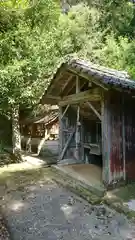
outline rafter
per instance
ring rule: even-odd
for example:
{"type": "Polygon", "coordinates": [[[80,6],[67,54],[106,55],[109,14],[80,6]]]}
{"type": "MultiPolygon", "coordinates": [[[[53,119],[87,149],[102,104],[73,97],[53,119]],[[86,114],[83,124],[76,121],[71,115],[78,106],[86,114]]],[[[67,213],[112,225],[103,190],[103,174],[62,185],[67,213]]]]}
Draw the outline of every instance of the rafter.
{"type": "Polygon", "coordinates": [[[69,77],[62,88],[61,92],[63,92],[66,88],[71,80],[72,80],[73,76],[74,75],[70,75],[69,77]]]}
{"type": "MultiPolygon", "coordinates": [[[[98,86],[102,88],[107,91],[110,89],[104,85],[105,84],[99,83],[99,82],[96,78],[92,77],[94,78],[88,76],[87,74],[83,73],[79,73],[79,76],[81,76],[83,78],[87,79],[87,80],[92,82],[96,84],[98,86]]],[[[75,74],[78,74],[77,72],[72,70],[71,68],[70,71],[75,74]]]]}

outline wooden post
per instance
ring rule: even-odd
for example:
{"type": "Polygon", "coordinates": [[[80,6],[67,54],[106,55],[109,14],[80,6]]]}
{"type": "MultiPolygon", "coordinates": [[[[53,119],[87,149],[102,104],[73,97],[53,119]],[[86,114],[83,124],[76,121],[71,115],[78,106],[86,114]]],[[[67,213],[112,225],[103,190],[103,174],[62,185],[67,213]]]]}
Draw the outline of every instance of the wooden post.
{"type": "Polygon", "coordinates": [[[83,120],[81,117],[81,131],[80,129],[81,133],[81,155],[82,163],[86,162],[85,161],[84,157],[85,159],[84,152],[84,129],[83,120]]]}
{"type": "MultiPolygon", "coordinates": [[[[75,140],[76,142],[76,146],[75,155],[77,160],[79,161],[80,159],[78,158],[80,158],[79,154],[80,156],[79,151],[80,137],[80,107],[78,103],[77,109],[77,113],[76,128],[76,136],[75,140]]],[[[80,92],[80,83],[79,78],[80,77],[76,76],[76,94],[80,92]]]]}
{"type": "Polygon", "coordinates": [[[101,104],[101,111],[102,119],[101,123],[102,129],[102,160],[103,162],[102,177],[105,184],[109,184],[111,180],[110,165],[110,153],[111,147],[110,124],[110,115],[108,107],[108,99],[105,99],[104,96],[103,96],[101,104]]]}
{"type": "Polygon", "coordinates": [[[62,116],[62,107],[59,106],[59,160],[60,162],[60,158],[63,146],[63,131],[62,116]]]}

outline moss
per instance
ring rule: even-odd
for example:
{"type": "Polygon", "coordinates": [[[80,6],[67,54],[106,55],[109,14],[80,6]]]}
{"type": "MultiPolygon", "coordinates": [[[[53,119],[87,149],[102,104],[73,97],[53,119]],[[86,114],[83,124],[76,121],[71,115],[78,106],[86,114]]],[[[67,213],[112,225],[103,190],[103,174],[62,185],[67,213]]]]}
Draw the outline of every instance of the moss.
{"type": "Polygon", "coordinates": [[[107,198],[104,198],[102,202],[106,204],[110,207],[116,210],[117,212],[125,214],[127,217],[128,218],[134,220],[135,218],[135,211],[133,211],[129,210],[129,208],[125,206],[122,200],[122,199],[117,198],[113,199],[110,199],[106,197],[107,198]]]}
{"type": "Polygon", "coordinates": [[[91,192],[91,191],[86,189],[86,188],[81,186],[79,183],[79,181],[75,181],[74,179],[69,177],[63,173],[55,169],[52,169],[52,172],[54,172],[54,176],[53,174],[54,179],[53,180],[57,182],[59,184],[69,189],[74,192],[81,197],[86,200],[90,203],[95,205],[96,204],[106,204],[111,208],[116,210],[117,212],[125,214],[129,219],[135,219],[135,213],[134,211],[130,211],[123,203],[123,200],[115,195],[111,198],[108,198],[107,195],[103,197],[99,197],[91,192]]]}
{"type": "Polygon", "coordinates": [[[81,197],[89,202],[89,203],[94,204],[100,204],[102,200],[103,199],[99,197],[94,194],[89,190],[87,190],[87,189],[78,183],[80,182],[73,179],[74,178],[69,177],[63,173],[55,169],[51,170],[55,173],[55,177],[52,179],[55,181],[59,184],[65,187],[66,187],[81,197]]]}

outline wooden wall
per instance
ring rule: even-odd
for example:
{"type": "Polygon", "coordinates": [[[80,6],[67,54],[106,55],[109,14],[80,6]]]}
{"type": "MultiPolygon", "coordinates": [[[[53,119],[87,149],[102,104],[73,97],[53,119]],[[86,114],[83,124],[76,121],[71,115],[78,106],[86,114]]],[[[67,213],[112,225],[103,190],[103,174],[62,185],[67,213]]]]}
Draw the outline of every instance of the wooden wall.
{"type": "MultiPolygon", "coordinates": [[[[127,98],[127,94],[123,94],[115,91],[104,96],[102,103],[102,148],[103,170],[103,180],[106,186],[113,186],[117,183],[123,181],[131,180],[135,180],[135,100],[130,98],[130,94],[127,98]]],[[[72,159],[74,163],[85,162],[84,150],[83,145],[85,141],[89,142],[88,137],[92,132],[88,124],[84,123],[84,118],[83,121],[81,116],[80,120],[81,124],[79,130],[79,136],[78,153],[76,150],[76,124],[77,114],[75,110],[70,107],[69,108],[64,116],[60,121],[62,122],[62,128],[60,138],[61,149],[60,150],[60,156],[59,160],[62,161],[66,159],[72,159]]],[[[63,113],[67,107],[63,107],[63,113]]],[[[95,135],[93,131],[93,138],[95,135]]]]}
{"type": "Polygon", "coordinates": [[[124,112],[125,110],[125,164],[126,178],[128,181],[131,180],[135,180],[135,100],[131,99],[133,100],[126,100],[125,107],[124,112]]]}
{"type": "Polygon", "coordinates": [[[114,183],[118,181],[123,181],[125,178],[124,158],[124,149],[123,142],[124,144],[123,126],[124,122],[123,121],[123,113],[124,115],[123,108],[123,99],[121,95],[119,95],[115,94],[117,95],[112,96],[110,100],[109,106],[110,110],[110,126],[111,124],[110,133],[110,140],[111,144],[110,155],[110,165],[111,181],[114,183]]]}
{"type": "Polygon", "coordinates": [[[104,123],[103,121],[104,128],[103,132],[104,140],[104,149],[103,147],[104,155],[103,159],[104,163],[104,171],[103,175],[104,181],[106,185],[112,185],[122,181],[135,180],[135,100],[128,97],[119,93],[114,93],[106,98],[105,102],[107,102],[105,109],[106,115],[104,115],[104,123]]]}

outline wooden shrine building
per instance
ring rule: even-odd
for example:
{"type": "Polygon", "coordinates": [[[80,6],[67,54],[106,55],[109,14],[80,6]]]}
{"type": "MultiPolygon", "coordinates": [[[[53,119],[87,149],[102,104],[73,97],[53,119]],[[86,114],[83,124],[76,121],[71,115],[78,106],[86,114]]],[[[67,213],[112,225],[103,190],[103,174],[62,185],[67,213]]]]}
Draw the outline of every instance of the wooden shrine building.
{"type": "Polygon", "coordinates": [[[51,109],[44,114],[44,116],[30,117],[24,118],[20,120],[20,124],[21,140],[22,149],[24,149],[24,150],[37,153],[40,145],[40,149],[41,147],[41,142],[42,144],[42,148],[44,147],[45,143],[45,141],[50,140],[56,140],[58,139],[59,129],[58,112],[58,108],[56,105],[54,109],[51,109]]]}
{"type": "Polygon", "coordinates": [[[21,135],[26,137],[37,138],[42,138],[46,137],[47,139],[47,136],[51,138],[54,134],[54,139],[56,134],[57,136],[59,131],[58,120],[58,110],[56,107],[56,109],[48,111],[44,116],[40,116],[36,117],[35,118],[31,117],[20,120],[20,127],[21,135]]]}
{"type": "Polygon", "coordinates": [[[46,91],[42,99],[42,104],[57,104],[59,107],[59,156],[58,163],[69,164],[88,164],[97,165],[102,170],[102,180],[105,186],[111,186],[117,183],[123,182],[131,180],[135,180],[135,81],[130,79],[127,73],[106,68],[99,66],[80,60],[73,59],[62,64],[58,69],[46,91]]]}

